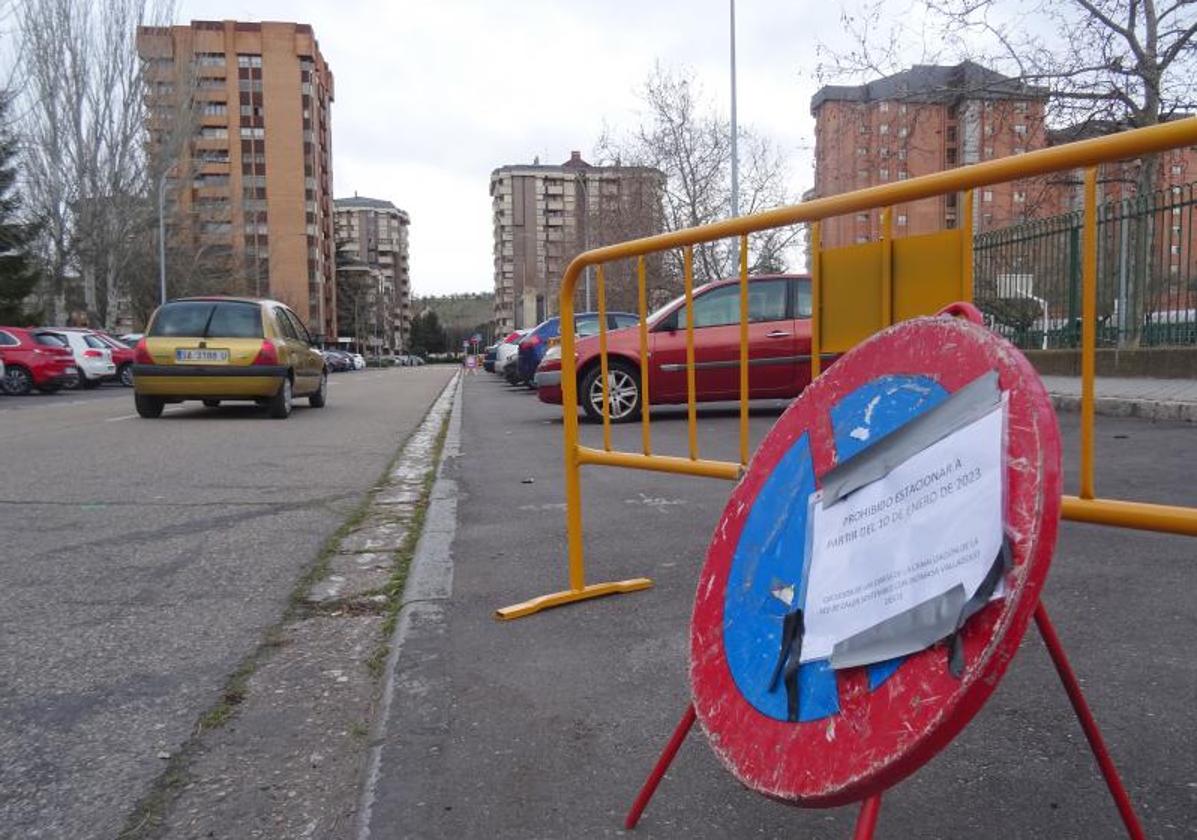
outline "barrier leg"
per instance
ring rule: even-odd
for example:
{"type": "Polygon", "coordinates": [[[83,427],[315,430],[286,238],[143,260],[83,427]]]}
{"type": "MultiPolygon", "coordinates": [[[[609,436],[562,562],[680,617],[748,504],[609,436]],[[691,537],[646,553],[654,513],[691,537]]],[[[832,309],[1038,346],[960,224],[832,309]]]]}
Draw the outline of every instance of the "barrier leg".
{"type": "Polygon", "coordinates": [[[862,804],[858,817],[853,837],[856,840],[872,840],[878,819],[881,802],[880,793],[866,799],[862,804]]]}
{"type": "Polygon", "coordinates": [[[1135,812],[1129,796],[1113,762],[1095,719],[1086,701],[1054,627],[1041,600],[1037,606],[1034,617],[1039,630],[1106,783],[1128,833],[1133,840],[1145,840],[1146,836],[1135,812]]]}
{"type": "Polygon", "coordinates": [[[692,702],[686,708],[669,741],[638,794],[625,819],[625,829],[630,830],[635,828],[644,810],[680,747],[696,720],[696,712],[692,702]]]}

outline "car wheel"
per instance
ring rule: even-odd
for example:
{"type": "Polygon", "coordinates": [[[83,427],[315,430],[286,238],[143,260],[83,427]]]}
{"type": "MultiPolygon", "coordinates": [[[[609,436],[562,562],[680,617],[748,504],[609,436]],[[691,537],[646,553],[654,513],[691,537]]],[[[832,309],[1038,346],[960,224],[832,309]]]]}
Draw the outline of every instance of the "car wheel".
{"type": "Polygon", "coordinates": [[[201,401],[203,405],[208,408],[216,408],[221,405],[221,401],[213,399],[205,399],[201,401]]]}
{"type": "Polygon", "coordinates": [[[163,398],[139,394],[135,394],[135,405],[138,415],[143,418],[151,419],[161,417],[165,403],[163,398]]]}
{"type": "Polygon", "coordinates": [[[119,368],[118,378],[121,384],[126,387],[133,387],[133,368],[131,363],[126,363],[119,368]]]}
{"type": "Polygon", "coordinates": [[[79,388],[86,390],[91,390],[99,387],[101,383],[101,379],[90,379],[82,375],[79,380],[79,388]]]}
{"type": "Polygon", "coordinates": [[[269,402],[269,416],[275,419],[286,419],[291,413],[293,405],[293,385],[289,375],[282,382],[277,393],[269,402]]]}
{"type": "Polygon", "coordinates": [[[4,390],[9,394],[19,396],[28,394],[33,386],[31,374],[25,368],[18,366],[7,366],[3,382],[4,390]]]}
{"type": "MultiPolygon", "coordinates": [[[[638,372],[625,363],[612,361],[608,368],[608,383],[609,415],[612,422],[619,423],[632,421],[639,416],[641,397],[638,379],[638,372]]],[[[601,422],[603,415],[603,392],[601,368],[598,364],[587,371],[583,378],[580,390],[583,406],[589,418],[601,422]]]]}
{"type": "Polygon", "coordinates": [[[321,375],[320,383],[317,390],[309,396],[309,405],[314,408],[320,408],[325,406],[327,397],[328,378],[327,371],[323,371],[321,375]]]}

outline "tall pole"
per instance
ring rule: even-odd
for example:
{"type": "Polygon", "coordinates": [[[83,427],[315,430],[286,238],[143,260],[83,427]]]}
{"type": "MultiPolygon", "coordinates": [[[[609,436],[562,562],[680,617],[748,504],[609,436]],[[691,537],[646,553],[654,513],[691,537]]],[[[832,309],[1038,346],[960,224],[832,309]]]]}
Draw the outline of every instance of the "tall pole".
{"type": "Polygon", "coordinates": [[[738,152],[737,141],[736,73],[735,0],[730,0],[730,66],[731,90],[731,216],[736,218],[739,214],[738,152]]]}
{"type": "Polygon", "coordinates": [[[164,202],[166,182],[169,166],[163,171],[158,184],[158,211],[159,233],[159,269],[160,303],[165,304],[167,300],[166,293],[165,232],[164,215],[164,202]]]}

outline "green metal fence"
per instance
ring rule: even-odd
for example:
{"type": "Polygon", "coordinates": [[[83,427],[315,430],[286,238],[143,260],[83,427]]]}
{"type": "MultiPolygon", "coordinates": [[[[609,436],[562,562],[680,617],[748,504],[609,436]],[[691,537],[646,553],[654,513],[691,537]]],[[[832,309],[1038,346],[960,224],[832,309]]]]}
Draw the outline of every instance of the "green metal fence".
{"type": "MultiPolygon", "coordinates": [[[[1098,346],[1138,347],[1197,344],[1197,229],[1194,225],[1195,184],[1167,188],[1145,197],[1106,202],[1098,211],[1098,346]]],[[[995,329],[1022,348],[1076,348],[1080,342],[1081,212],[1073,212],[1024,223],[977,235],[974,240],[974,298],[995,329]]]]}

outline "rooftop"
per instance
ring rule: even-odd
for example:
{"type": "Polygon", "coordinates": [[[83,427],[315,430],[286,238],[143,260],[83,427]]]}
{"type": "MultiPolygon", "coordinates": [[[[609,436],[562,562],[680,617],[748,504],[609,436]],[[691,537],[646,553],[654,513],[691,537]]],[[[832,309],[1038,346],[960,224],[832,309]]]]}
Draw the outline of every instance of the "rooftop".
{"type": "Polygon", "coordinates": [[[812,115],[827,101],[869,102],[887,100],[928,103],[948,103],[964,99],[1045,99],[1050,95],[1047,88],[1030,85],[1020,80],[1008,77],[968,60],[956,65],[915,65],[907,70],[860,85],[851,86],[839,85],[824,86],[811,99],[812,115]]]}

